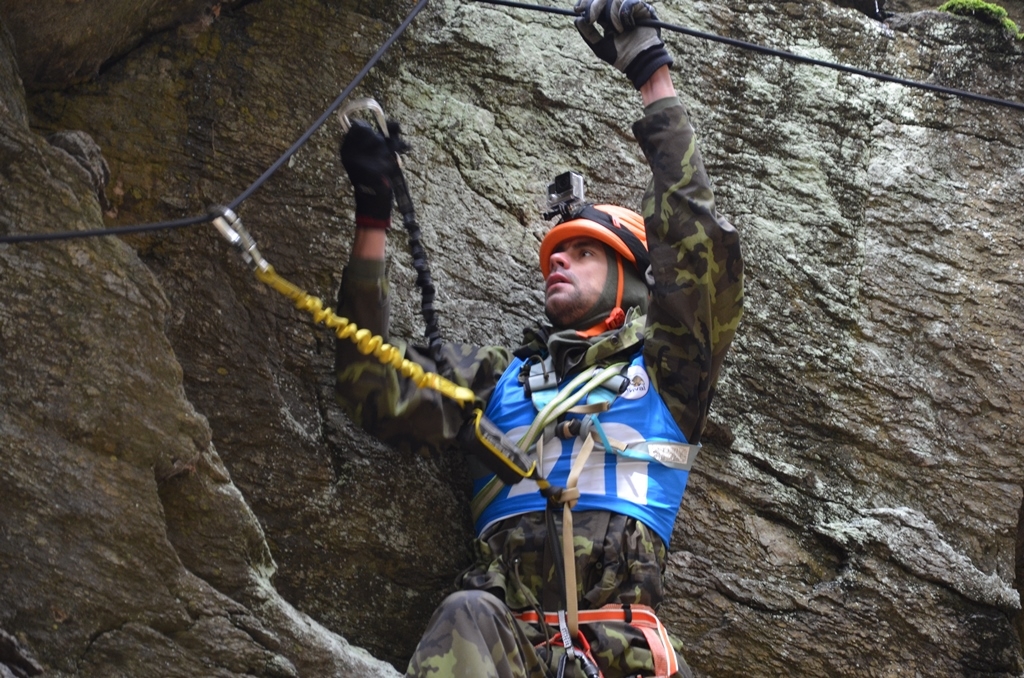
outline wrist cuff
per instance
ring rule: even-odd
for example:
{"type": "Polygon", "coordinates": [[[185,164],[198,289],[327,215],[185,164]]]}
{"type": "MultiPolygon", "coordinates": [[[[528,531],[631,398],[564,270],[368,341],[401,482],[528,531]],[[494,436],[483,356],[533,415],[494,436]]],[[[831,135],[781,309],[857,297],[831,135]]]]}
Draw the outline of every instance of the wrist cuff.
{"type": "Polygon", "coordinates": [[[391,221],[390,217],[382,218],[357,213],[355,220],[357,228],[363,228],[379,230],[389,230],[391,225],[391,221]]]}
{"type": "Polygon", "coordinates": [[[683,104],[677,95],[659,99],[646,106],[644,109],[644,115],[647,116],[653,115],[673,106],[680,106],[683,104]]]}
{"type": "Polygon", "coordinates": [[[643,51],[632,60],[625,69],[625,73],[634,86],[638,90],[647,82],[658,68],[665,65],[671,66],[674,62],[662,42],[643,51]]]}

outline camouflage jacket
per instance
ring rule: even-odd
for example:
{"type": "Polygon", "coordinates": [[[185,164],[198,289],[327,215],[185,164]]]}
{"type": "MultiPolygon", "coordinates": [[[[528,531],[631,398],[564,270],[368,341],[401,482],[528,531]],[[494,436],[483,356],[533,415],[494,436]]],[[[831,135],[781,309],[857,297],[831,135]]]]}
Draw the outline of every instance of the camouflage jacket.
{"type": "MultiPolygon", "coordinates": [[[[674,98],[654,102],[632,129],[653,172],[642,203],[655,282],[647,315],[643,348],[651,380],[689,441],[698,442],[709,412],[717,378],[741,317],[743,296],[743,270],[738,233],[716,210],[714,198],[685,108],[674,98]]],[[[347,342],[339,341],[337,356],[338,400],[357,423],[389,444],[440,451],[451,445],[464,420],[464,410],[432,391],[419,389],[390,368],[362,356],[347,342]]],[[[616,517],[580,521],[575,534],[606,554],[579,548],[581,583],[590,581],[601,590],[589,591],[583,584],[580,598],[595,605],[617,598],[655,605],[660,601],[660,582],[648,582],[649,575],[659,578],[665,550],[658,537],[637,522],[616,517]],[[629,569],[640,570],[638,561],[647,562],[651,570],[635,588],[627,581],[628,571],[609,578],[625,552],[631,552],[629,569]],[[595,534],[581,534],[591,522],[597,525],[595,534]],[[597,571],[587,577],[586,568],[597,571]]],[[[491,527],[478,543],[478,566],[464,578],[464,586],[505,590],[507,600],[514,608],[526,600],[509,589],[503,575],[538,559],[528,556],[543,544],[543,521],[513,518],[491,527]]],[[[388,337],[388,285],[380,262],[354,261],[345,270],[339,295],[339,313],[405,349],[406,356],[433,372],[437,366],[420,350],[388,337]]],[[[449,343],[441,350],[448,367],[441,375],[474,390],[483,406],[512,358],[508,348],[449,343]]],[[[548,577],[538,560],[536,566],[516,573],[516,579],[536,579],[525,586],[539,597],[548,577]]]]}

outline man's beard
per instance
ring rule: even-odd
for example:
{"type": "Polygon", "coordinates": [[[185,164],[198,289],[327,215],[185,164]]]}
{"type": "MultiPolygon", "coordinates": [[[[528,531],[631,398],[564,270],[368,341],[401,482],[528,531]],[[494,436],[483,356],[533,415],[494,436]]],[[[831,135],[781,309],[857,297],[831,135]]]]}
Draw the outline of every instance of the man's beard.
{"type": "Polygon", "coordinates": [[[561,294],[555,301],[554,310],[551,303],[545,303],[545,314],[552,324],[559,328],[570,328],[583,319],[590,309],[579,288],[574,286],[572,294],[567,297],[561,294]]]}

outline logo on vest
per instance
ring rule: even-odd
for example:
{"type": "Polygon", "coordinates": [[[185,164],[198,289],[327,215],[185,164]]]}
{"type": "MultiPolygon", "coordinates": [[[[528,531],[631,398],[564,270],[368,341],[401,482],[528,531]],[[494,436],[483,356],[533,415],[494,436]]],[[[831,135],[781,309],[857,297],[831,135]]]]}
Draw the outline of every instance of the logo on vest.
{"type": "Polygon", "coordinates": [[[650,386],[650,381],[645,369],[640,366],[634,365],[628,369],[626,375],[628,382],[626,389],[621,397],[631,400],[640,399],[646,395],[650,386]]]}

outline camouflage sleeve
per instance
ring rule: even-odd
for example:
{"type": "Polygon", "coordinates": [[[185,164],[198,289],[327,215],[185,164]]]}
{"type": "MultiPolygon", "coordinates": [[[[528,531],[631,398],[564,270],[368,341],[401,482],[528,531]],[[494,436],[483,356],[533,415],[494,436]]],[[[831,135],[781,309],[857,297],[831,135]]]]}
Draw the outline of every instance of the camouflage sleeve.
{"type": "Polygon", "coordinates": [[[743,266],[737,230],[717,213],[713,194],[685,107],[675,98],[657,101],[648,107],[643,118],[632,126],[654,175],[645,195],[643,207],[655,284],[649,309],[644,351],[653,381],[690,443],[698,443],[705,424],[722,364],[742,315],[743,291],[743,266]]]}
{"type": "MultiPolygon", "coordinates": [[[[431,390],[418,388],[412,381],[400,375],[393,367],[382,365],[373,356],[363,356],[349,340],[338,340],[336,348],[336,399],[357,424],[386,443],[401,447],[435,453],[449,446],[454,439],[464,419],[465,411],[456,403],[431,390]]],[[[373,332],[401,350],[406,358],[419,364],[427,371],[438,372],[437,364],[422,350],[388,336],[389,312],[388,289],[383,262],[355,260],[344,270],[338,301],[338,314],[373,332]]],[[[510,359],[508,351],[499,347],[482,347],[451,343],[442,346],[442,360],[447,366],[441,373],[444,377],[473,390],[477,395],[479,406],[485,404],[510,359]]]]}

